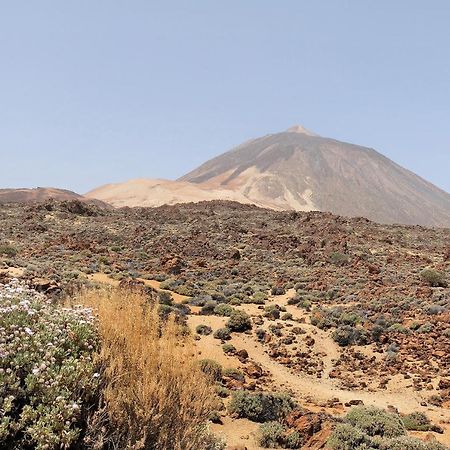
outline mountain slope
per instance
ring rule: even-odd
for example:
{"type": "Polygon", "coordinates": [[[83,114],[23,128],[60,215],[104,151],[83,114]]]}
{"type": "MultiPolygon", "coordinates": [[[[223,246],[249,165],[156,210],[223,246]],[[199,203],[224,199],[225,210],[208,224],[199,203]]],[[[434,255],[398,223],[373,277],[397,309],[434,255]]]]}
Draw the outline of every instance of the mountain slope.
{"type": "Polygon", "coordinates": [[[39,187],[31,189],[27,188],[22,188],[0,189],[0,204],[9,203],[32,203],[45,201],[51,199],[63,201],[66,200],[77,200],[103,207],[111,207],[99,199],[89,199],[72,191],[63,189],[39,187]]]}
{"type": "Polygon", "coordinates": [[[205,189],[228,189],[239,193],[252,202],[276,209],[316,210],[327,211],[346,216],[362,216],[379,222],[413,224],[450,227],[450,195],[372,149],[317,136],[299,125],[284,132],[268,135],[248,142],[207,162],[181,178],[180,181],[194,183],[205,189]]]}

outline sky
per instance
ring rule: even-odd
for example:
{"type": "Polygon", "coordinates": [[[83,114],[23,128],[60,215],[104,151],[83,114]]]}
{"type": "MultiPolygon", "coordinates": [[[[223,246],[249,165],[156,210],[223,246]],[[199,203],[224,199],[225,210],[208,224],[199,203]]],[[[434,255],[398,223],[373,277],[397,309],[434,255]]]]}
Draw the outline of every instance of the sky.
{"type": "Polygon", "coordinates": [[[297,123],[321,135],[374,148],[450,193],[450,2],[446,0],[233,0],[222,1],[202,0],[65,0],[15,1],[0,0],[0,187],[56,186],[83,193],[102,184],[136,178],[177,178],[209,159],[248,139],[283,130],[297,123]]]}

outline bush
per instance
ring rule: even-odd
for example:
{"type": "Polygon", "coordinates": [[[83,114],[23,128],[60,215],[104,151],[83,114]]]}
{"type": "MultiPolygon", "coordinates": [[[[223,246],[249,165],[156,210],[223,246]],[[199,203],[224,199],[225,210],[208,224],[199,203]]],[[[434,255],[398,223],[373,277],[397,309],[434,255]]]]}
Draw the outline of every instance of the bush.
{"type": "Polygon", "coordinates": [[[229,328],[225,327],[226,328],[221,328],[216,330],[213,335],[214,338],[219,339],[225,341],[225,340],[229,340],[231,337],[231,331],[229,328]]]}
{"type": "Polygon", "coordinates": [[[10,245],[6,244],[0,244],[0,255],[9,256],[7,257],[12,257],[16,256],[18,252],[16,248],[10,245]]]}
{"type": "Polygon", "coordinates": [[[327,442],[327,445],[334,450],[370,450],[371,438],[356,427],[348,424],[344,423],[338,425],[334,430],[327,442]]]}
{"type": "Polygon", "coordinates": [[[421,279],[427,284],[433,287],[447,287],[448,285],[445,274],[432,269],[424,269],[420,274],[421,279]]]}
{"type": "Polygon", "coordinates": [[[252,325],[251,324],[250,318],[248,314],[242,311],[236,310],[232,312],[226,326],[232,331],[242,332],[251,329],[252,325]]]}
{"type": "Polygon", "coordinates": [[[333,264],[337,266],[341,266],[349,263],[349,256],[346,254],[339,252],[333,252],[330,256],[330,262],[333,264]]]}
{"type": "Polygon", "coordinates": [[[396,438],[382,441],[380,445],[380,450],[449,450],[446,446],[435,441],[429,441],[425,442],[416,438],[407,436],[402,436],[396,438]]]}
{"type": "Polygon", "coordinates": [[[276,305],[269,305],[264,308],[264,316],[272,320],[275,320],[280,318],[280,311],[278,306],[276,305]]]}
{"type": "Polygon", "coordinates": [[[373,407],[360,406],[362,407],[356,407],[349,411],[344,420],[351,425],[359,429],[370,436],[378,436],[392,438],[406,434],[405,428],[399,416],[394,414],[390,414],[384,410],[373,407]]]}
{"type": "Polygon", "coordinates": [[[231,316],[231,314],[236,310],[230,306],[231,305],[221,303],[223,304],[219,304],[213,309],[214,314],[221,316],[231,316]]]}
{"type": "Polygon", "coordinates": [[[334,341],[338,343],[338,345],[342,347],[352,345],[365,345],[369,342],[369,338],[367,333],[365,329],[361,328],[355,328],[350,325],[344,325],[339,327],[332,333],[332,337],[334,341]]]}
{"type": "Polygon", "coordinates": [[[200,335],[209,335],[212,333],[212,329],[211,327],[204,324],[201,324],[196,327],[196,333],[200,335]]]}
{"type": "Polygon", "coordinates": [[[271,290],[271,294],[274,296],[284,295],[286,292],[285,288],[281,287],[274,286],[271,290]]]}
{"type": "Polygon", "coordinates": [[[95,370],[92,355],[98,341],[94,318],[90,309],[78,307],[72,308],[65,308],[54,306],[41,295],[14,280],[10,285],[0,285],[0,448],[21,448],[52,449],[69,447],[76,443],[85,425],[88,409],[95,405],[98,395],[99,374],[95,370]]]}
{"type": "Polygon", "coordinates": [[[222,366],[217,362],[213,360],[209,359],[204,359],[199,362],[201,370],[204,373],[210,378],[214,381],[220,381],[222,377],[222,366]]]}
{"type": "Polygon", "coordinates": [[[199,364],[193,359],[194,345],[191,337],[185,335],[183,328],[171,314],[165,321],[160,318],[154,301],[149,305],[149,299],[137,291],[125,291],[106,290],[82,293],[76,302],[96,308],[99,319],[99,329],[102,345],[98,358],[103,368],[102,375],[103,388],[100,409],[91,420],[90,431],[86,438],[91,448],[101,443],[109,448],[135,448],[189,450],[208,450],[215,447],[215,440],[207,430],[206,425],[211,413],[216,409],[214,386],[211,380],[204,375],[199,364]]]}
{"type": "Polygon", "coordinates": [[[234,379],[238,381],[245,381],[245,377],[242,371],[238,369],[234,368],[228,368],[223,371],[223,375],[230,378],[234,379]]]}
{"type": "Polygon", "coordinates": [[[424,413],[418,412],[413,412],[413,413],[406,415],[402,417],[402,421],[404,425],[407,430],[422,431],[430,431],[433,427],[430,422],[430,421],[424,413]]]}
{"type": "Polygon", "coordinates": [[[284,426],[280,423],[276,421],[272,421],[263,424],[260,426],[259,431],[258,441],[260,446],[266,448],[276,448],[280,444],[283,439],[285,431],[284,426]]]}
{"type": "Polygon", "coordinates": [[[236,391],[233,395],[229,405],[229,411],[239,417],[248,419],[257,422],[265,422],[284,418],[287,414],[293,410],[296,405],[295,401],[288,394],[268,393],[253,393],[246,391],[236,391]]]}
{"type": "Polygon", "coordinates": [[[285,313],[281,316],[281,320],[287,321],[285,320],[291,320],[293,319],[293,315],[290,313],[285,313]]]}
{"type": "Polygon", "coordinates": [[[224,344],[222,347],[224,353],[229,354],[235,353],[236,349],[233,344],[224,344]]]}

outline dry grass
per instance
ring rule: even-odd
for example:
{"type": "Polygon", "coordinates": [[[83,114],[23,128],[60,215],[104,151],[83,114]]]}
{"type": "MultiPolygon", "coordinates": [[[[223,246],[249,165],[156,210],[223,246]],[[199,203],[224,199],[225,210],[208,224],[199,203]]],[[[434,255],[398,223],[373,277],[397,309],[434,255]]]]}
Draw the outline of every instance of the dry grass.
{"type": "Polygon", "coordinates": [[[104,382],[101,412],[96,414],[92,422],[90,439],[98,442],[95,446],[103,448],[173,450],[196,450],[217,448],[205,428],[205,424],[214,407],[215,399],[213,388],[200,369],[194,358],[193,340],[189,337],[184,336],[180,325],[171,316],[165,321],[158,315],[158,305],[150,301],[143,293],[136,290],[121,290],[103,289],[82,292],[76,299],[77,303],[92,307],[97,311],[102,345],[98,356],[104,382]]]}

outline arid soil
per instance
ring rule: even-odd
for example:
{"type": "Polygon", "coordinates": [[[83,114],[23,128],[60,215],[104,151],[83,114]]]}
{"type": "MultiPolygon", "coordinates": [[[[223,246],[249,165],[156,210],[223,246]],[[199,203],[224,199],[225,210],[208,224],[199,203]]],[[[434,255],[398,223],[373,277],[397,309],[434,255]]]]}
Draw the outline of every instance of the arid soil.
{"type": "MultiPolygon", "coordinates": [[[[176,304],[187,306],[187,322],[195,335],[198,325],[210,326],[213,332],[226,325],[228,318],[213,311],[215,306],[225,304],[246,312],[251,318],[252,330],[232,333],[227,342],[210,335],[197,335],[197,358],[215,360],[225,368],[239,369],[244,377],[224,377],[225,386],[231,391],[240,389],[290,392],[307,410],[332,416],[342,415],[351,405],[364,403],[405,413],[423,411],[441,430],[432,434],[443,443],[450,444],[450,290],[448,284],[450,265],[450,230],[375,224],[365,219],[350,219],[319,212],[276,212],[230,202],[213,202],[162,207],[106,210],[76,202],[48,202],[36,205],[0,205],[0,277],[21,277],[40,290],[56,297],[84,283],[117,283],[134,278],[152,288],[169,293],[176,304]],[[233,345],[235,350],[225,353],[224,343],[233,345]]],[[[257,449],[255,437],[258,424],[228,416],[224,409],[221,413],[222,424],[213,424],[214,431],[225,436],[231,447],[257,449]]],[[[317,442],[304,448],[321,448],[317,442]]],[[[322,446],[327,438],[323,426],[322,446]]]]}

